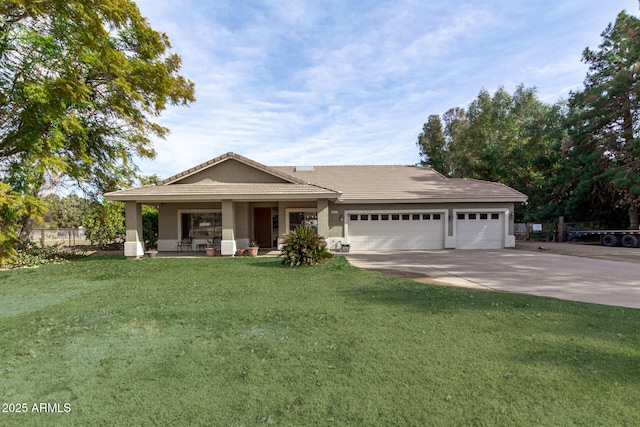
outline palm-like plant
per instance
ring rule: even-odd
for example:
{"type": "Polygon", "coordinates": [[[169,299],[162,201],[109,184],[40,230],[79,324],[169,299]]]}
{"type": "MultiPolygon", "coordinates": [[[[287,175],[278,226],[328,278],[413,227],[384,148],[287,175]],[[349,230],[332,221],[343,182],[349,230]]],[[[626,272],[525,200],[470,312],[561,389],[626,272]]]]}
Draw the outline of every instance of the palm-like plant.
{"type": "Polygon", "coordinates": [[[283,264],[292,266],[307,265],[313,265],[324,261],[333,256],[327,249],[325,239],[317,234],[314,229],[304,226],[299,226],[285,235],[281,252],[283,259],[283,264]]]}

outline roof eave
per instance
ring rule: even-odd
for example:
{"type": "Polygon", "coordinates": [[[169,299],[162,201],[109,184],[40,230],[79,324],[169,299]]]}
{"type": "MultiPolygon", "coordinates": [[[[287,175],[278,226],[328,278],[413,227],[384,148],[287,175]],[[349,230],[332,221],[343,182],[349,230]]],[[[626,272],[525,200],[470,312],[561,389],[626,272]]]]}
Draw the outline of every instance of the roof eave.
{"type": "Polygon", "coordinates": [[[503,198],[496,197],[492,198],[430,198],[408,199],[344,199],[342,198],[335,202],[338,204],[407,204],[430,203],[524,203],[528,200],[526,197],[505,197],[503,198]]]}
{"type": "Polygon", "coordinates": [[[218,194],[205,195],[142,195],[128,194],[106,193],[105,198],[110,201],[133,202],[144,204],[170,203],[193,202],[219,202],[223,200],[231,200],[240,202],[259,201],[311,201],[321,199],[336,200],[338,195],[325,193],[291,194],[226,194],[222,195],[218,194]]]}

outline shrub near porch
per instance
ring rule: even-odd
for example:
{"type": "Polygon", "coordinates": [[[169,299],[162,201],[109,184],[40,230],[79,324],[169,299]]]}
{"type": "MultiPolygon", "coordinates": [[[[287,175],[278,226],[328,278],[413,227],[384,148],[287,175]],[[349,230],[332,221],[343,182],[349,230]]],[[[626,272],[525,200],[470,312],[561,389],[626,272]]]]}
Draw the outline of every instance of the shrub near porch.
{"type": "Polygon", "coordinates": [[[2,362],[2,402],[70,403],[71,413],[0,413],[0,425],[91,425],[100,424],[123,425],[241,425],[271,423],[285,425],[635,425],[639,424],[640,382],[640,311],[526,296],[427,286],[398,278],[357,270],[339,256],[325,264],[306,268],[281,267],[279,258],[199,259],[146,259],[134,262],[117,259],[93,259],[26,270],[0,272],[0,358],[2,362]]]}
{"type": "Polygon", "coordinates": [[[282,245],[281,255],[283,265],[296,266],[313,265],[324,262],[334,256],[328,250],[326,244],[325,239],[316,232],[313,228],[304,226],[298,226],[285,235],[282,245]]]}

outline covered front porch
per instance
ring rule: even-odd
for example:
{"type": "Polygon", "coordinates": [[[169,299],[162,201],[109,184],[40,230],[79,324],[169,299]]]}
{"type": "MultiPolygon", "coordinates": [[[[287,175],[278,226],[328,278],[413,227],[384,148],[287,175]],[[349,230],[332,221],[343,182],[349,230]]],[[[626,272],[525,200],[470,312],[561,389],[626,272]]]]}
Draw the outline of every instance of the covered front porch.
{"type": "Polygon", "coordinates": [[[330,222],[329,200],[325,198],[313,200],[306,199],[272,200],[224,200],[204,202],[174,202],[142,203],[135,201],[126,201],[126,231],[125,256],[132,258],[142,257],[146,250],[142,236],[142,204],[152,204],[158,207],[158,237],[157,248],[160,254],[174,254],[174,256],[196,256],[203,254],[205,246],[213,246],[220,256],[235,256],[239,249],[245,249],[255,243],[263,250],[277,250],[285,234],[296,226],[305,225],[316,229],[321,236],[329,236],[330,222]]]}

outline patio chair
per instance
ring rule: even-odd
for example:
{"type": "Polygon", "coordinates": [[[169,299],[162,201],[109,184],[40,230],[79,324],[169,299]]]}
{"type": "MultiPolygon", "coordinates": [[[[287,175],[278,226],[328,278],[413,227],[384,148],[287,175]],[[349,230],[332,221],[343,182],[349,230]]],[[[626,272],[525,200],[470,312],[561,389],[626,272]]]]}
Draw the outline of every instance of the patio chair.
{"type": "Polygon", "coordinates": [[[186,238],[183,238],[181,241],[177,242],[177,251],[181,252],[185,250],[186,249],[191,252],[193,249],[192,247],[193,239],[190,237],[186,238]]]}

